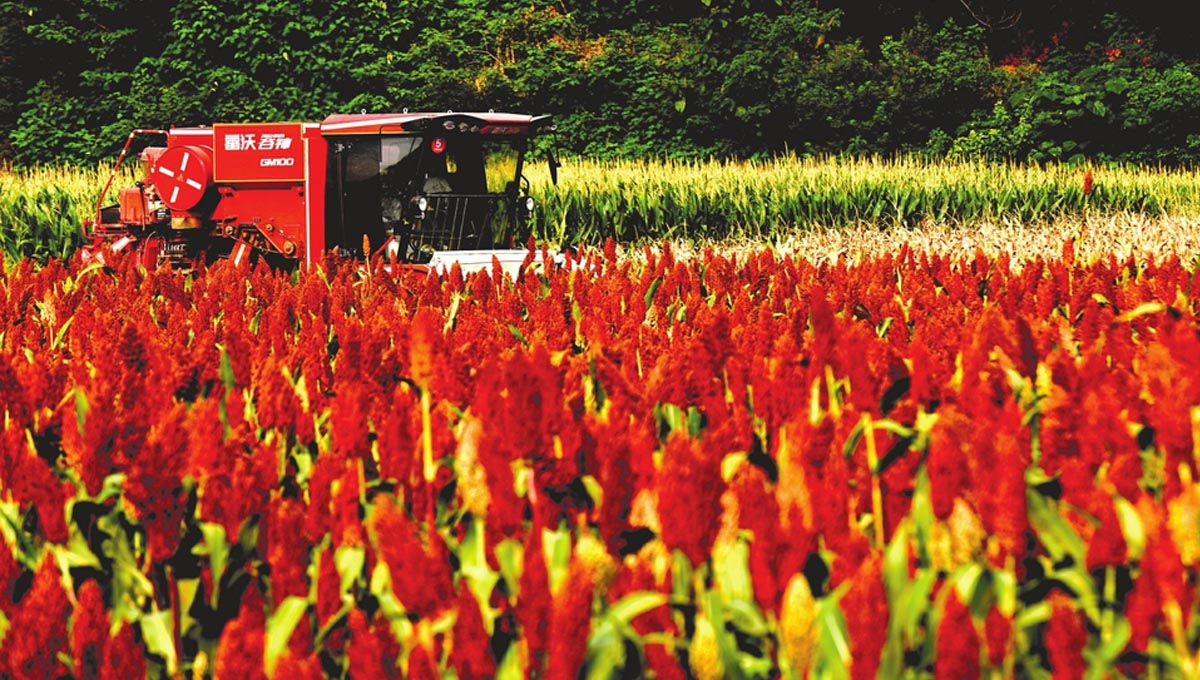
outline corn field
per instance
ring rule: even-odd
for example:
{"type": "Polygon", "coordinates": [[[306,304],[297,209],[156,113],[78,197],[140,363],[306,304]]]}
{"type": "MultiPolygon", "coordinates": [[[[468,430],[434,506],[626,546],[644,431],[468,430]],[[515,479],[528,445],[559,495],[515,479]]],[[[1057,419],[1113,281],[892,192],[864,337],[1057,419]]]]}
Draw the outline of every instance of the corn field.
{"type": "MultiPolygon", "coordinates": [[[[878,230],[950,228],[984,224],[1039,226],[1060,221],[1099,220],[1128,215],[1134,220],[1186,220],[1200,215],[1195,171],[1160,168],[1109,166],[1090,169],[1092,182],[1085,193],[1086,168],[1065,165],[1027,166],[1013,164],[932,162],[915,159],[788,159],[710,162],[565,160],[558,187],[552,186],[545,167],[533,163],[528,172],[539,207],[536,236],[555,245],[603,242],[608,237],[621,242],[688,241],[751,239],[781,243],[815,233],[866,227],[878,230]]],[[[29,257],[38,261],[69,256],[82,241],[81,221],[92,215],[110,169],[103,166],[91,169],[56,167],[26,169],[0,168],[0,250],[9,261],[29,257]]],[[[134,179],[131,163],[113,185],[128,186],[134,179]]]]}
{"type": "Polygon", "coordinates": [[[1066,165],[1026,166],[1013,164],[929,162],[913,158],[897,160],[868,159],[848,160],[828,158],[733,162],[579,161],[566,167],[559,190],[545,197],[544,229],[566,240],[597,241],[609,236],[619,240],[759,238],[776,241],[814,230],[868,225],[884,229],[989,223],[1039,224],[1084,216],[1135,214],[1159,217],[1200,215],[1200,199],[1195,192],[1196,178],[1194,171],[1139,167],[1086,168],[1066,165]]]}
{"type": "MultiPolygon", "coordinates": [[[[65,167],[43,167],[19,170],[9,167],[0,167],[0,253],[11,261],[27,257],[41,262],[51,258],[66,259],[83,243],[82,220],[94,214],[97,201],[111,169],[99,166],[93,169],[65,167]]],[[[119,179],[124,186],[134,181],[130,164],[119,179]]],[[[115,202],[115,193],[109,197],[115,202]]]]}

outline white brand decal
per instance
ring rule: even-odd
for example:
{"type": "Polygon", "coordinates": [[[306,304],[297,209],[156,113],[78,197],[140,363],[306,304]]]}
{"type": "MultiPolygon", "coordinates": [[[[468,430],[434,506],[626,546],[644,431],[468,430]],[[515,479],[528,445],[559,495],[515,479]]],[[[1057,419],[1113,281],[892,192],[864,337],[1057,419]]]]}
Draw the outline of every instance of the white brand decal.
{"type": "Polygon", "coordinates": [[[260,167],[290,167],[295,165],[295,159],[290,157],[283,157],[281,158],[264,158],[260,159],[260,167]]]}
{"type": "Polygon", "coordinates": [[[288,150],[292,147],[293,139],[288,135],[281,133],[263,133],[259,135],[252,133],[232,133],[223,135],[223,147],[225,151],[257,151],[288,150]]]}

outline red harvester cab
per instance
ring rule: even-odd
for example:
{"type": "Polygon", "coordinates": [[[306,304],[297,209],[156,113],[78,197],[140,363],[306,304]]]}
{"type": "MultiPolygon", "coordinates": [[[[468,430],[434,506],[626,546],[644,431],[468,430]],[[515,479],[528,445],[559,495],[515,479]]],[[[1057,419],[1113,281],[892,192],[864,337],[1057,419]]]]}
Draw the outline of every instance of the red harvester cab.
{"type": "MultiPolygon", "coordinates": [[[[242,123],[131,132],[117,166],[137,135],[165,136],[166,146],[149,146],[140,153],[144,175],[134,186],[119,190],[117,204],[103,206],[112,177],[98,201],[96,218],[85,223],[84,259],[103,259],[113,252],[135,252],[146,267],[171,266],[185,271],[200,263],[228,257],[240,265],[262,257],[274,266],[288,267],[317,260],[326,249],[351,257],[381,257],[390,262],[429,266],[454,260],[473,260],[487,266],[495,255],[503,261],[523,258],[524,250],[496,250],[525,242],[534,205],[522,171],[532,138],[555,130],[551,117],[500,113],[407,113],[334,115],[321,122],[242,123]]],[[[556,178],[557,161],[550,155],[551,178],[556,178]]]]}

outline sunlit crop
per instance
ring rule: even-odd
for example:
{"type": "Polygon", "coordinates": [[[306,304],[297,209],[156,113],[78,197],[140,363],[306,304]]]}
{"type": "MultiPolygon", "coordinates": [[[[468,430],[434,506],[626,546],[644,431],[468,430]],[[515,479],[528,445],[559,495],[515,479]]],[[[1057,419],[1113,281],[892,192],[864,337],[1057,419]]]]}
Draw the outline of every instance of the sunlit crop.
{"type": "Polygon", "coordinates": [[[20,262],[0,273],[0,677],[418,678],[1194,677],[1198,668],[1196,576],[1200,558],[1200,337],[1196,271],[1178,256],[1084,258],[1067,239],[1052,256],[945,255],[904,248],[870,257],[811,260],[760,248],[729,254],[704,249],[679,259],[668,245],[634,254],[584,249],[582,265],[526,270],[520,277],[392,274],[333,263],[291,275],[237,270],[224,262],[194,275],[20,262]]]}

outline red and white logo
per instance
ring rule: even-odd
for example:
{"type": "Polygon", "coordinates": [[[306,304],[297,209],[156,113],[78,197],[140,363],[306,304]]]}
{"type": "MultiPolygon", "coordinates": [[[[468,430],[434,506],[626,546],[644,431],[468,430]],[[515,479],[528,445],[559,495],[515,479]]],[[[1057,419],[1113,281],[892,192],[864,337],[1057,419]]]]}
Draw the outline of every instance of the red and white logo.
{"type": "Polygon", "coordinates": [[[196,146],[179,146],[169,148],[160,155],[151,171],[151,179],[161,199],[172,210],[185,211],[195,207],[202,199],[212,179],[212,158],[207,148],[196,146]]]}
{"type": "Polygon", "coordinates": [[[220,184],[229,183],[274,182],[299,182],[305,179],[304,159],[305,150],[302,142],[303,126],[299,123],[246,123],[242,124],[217,124],[213,125],[214,141],[214,181],[220,184]]]}

